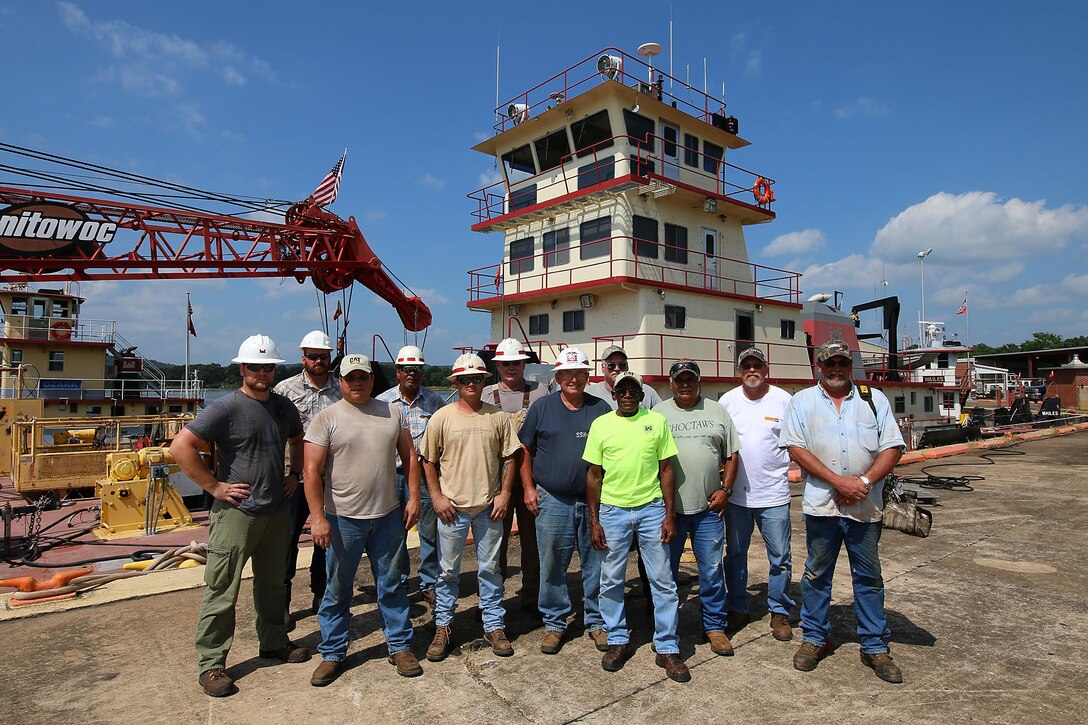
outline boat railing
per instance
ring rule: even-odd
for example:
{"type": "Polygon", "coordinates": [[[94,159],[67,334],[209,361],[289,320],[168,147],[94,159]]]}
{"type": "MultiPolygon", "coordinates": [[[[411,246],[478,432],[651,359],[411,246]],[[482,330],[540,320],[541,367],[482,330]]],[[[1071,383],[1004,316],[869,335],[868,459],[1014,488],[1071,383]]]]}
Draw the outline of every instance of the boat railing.
{"type": "Polygon", "coordinates": [[[800,273],[710,254],[686,247],[623,235],[615,235],[592,241],[537,253],[469,270],[469,302],[592,282],[605,283],[614,278],[632,278],[684,289],[719,292],[732,295],[797,304],[801,301],[800,273]]]}
{"type": "Polygon", "coordinates": [[[203,398],[204,392],[202,381],[165,380],[153,381],[137,378],[129,379],[41,378],[31,384],[24,382],[21,390],[7,389],[0,391],[5,397],[28,398],[70,402],[82,401],[101,402],[131,400],[165,401],[172,398],[203,398]]]}
{"type": "Polygon", "coordinates": [[[9,315],[5,317],[0,333],[5,339],[17,339],[51,341],[62,343],[69,342],[108,344],[112,342],[116,331],[116,323],[112,321],[85,319],[74,317],[43,317],[24,315],[9,315]]]}
{"type": "MultiPolygon", "coordinates": [[[[659,180],[664,183],[681,185],[703,195],[715,195],[738,202],[743,194],[751,193],[760,178],[770,185],[776,183],[770,177],[725,161],[723,155],[708,154],[698,149],[685,146],[681,139],[670,141],[657,134],[647,134],[642,138],[621,134],[578,149],[562,157],[555,167],[519,179],[511,183],[502,178],[467,195],[477,204],[473,216],[478,223],[530,213],[538,207],[558,199],[571,200],[600,191],[627,177],[638,180],[644,184],[659,180]]],[[[751,204],[768,210],[773,201],[762,203],[754,196],[751,204]]]]}
{"type": "MultiPolygon", "coordinates": [[[[160,389],[165,391],[167,386],[165,373],[150,360],[139,355],[141,367],[140,372],[141,378],[155,385],[160,389]]],[[[114,332],[113,345],[116,351],[126,349],[136,351],[136,346],[131,344],[119,333],[114,332]]],[[[191,387],[185,385],[183,380],[183,388],[191,387]]]]}
{"type": "Polygon", "coordinates": [[[494,128],[497,134],[507,130],[523,120],[553,105],[557,105],[601,83],[617,82],[654,97],[701,121],[711,124],[714,114],[725,115],[725,100],[715,98],[657,68],[652,68],[653,76],[651,80],[651,67],[639,57],[631,55],[610,46],[590,55],[544,81],[502,103],[495,111],[497,118],[494,128]],[[605,55],[615,60],[603,71],[598,69],[598,62],[605,55]],[[516,104],[522,108],[520,115],[508,113],[509,106],[516,104]]]}

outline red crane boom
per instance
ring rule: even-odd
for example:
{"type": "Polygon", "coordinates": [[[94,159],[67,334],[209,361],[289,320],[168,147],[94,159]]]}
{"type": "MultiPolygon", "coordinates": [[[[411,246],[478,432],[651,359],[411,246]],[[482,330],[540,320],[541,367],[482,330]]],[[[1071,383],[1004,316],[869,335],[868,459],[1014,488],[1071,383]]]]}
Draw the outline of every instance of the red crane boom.
{"type": "Polygon", "coordinates": [[[308,201],[291,206],[282,224],[200,212],[177,210],[0,186],[0,226],[0,282],[162,279],[293,277],[301,283],[309,277],[320,291],[328,293],[347,288],[356,280],[393,305],[407,331],[419,331],[431,325],[431,312],[421,299],[403,290],[391,277],[365,239],[353,216],[346,221],[308,201]]]}

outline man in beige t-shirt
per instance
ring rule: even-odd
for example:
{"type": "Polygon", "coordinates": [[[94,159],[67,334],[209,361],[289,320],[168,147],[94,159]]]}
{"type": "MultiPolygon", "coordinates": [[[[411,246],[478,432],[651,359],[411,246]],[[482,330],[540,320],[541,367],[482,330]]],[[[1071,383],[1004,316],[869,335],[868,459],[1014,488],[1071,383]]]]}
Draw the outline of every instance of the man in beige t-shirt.
{"type": "Polygon", "coordinates": [[[434,610],[435,636],[427,652],[428,660],[441,661],[452,649],[450,626],[456,605],[462,555],[469,530],[473,535],[476,549],[480,602],[485,638],[498,656],[510,656],[514,651],[504,633],[503,581],[499,565],[499,552],[505,515],[508,507],[515,473],[514,455],[520,446],[506,413],[482,400],[481,396],[487,374],[483,360],[468,352],[457,359],[450,377],[459,392],[459,400],[438,410],[431,418],[420,445],[427,483],[438,522],[440,569],[434,610]]]}

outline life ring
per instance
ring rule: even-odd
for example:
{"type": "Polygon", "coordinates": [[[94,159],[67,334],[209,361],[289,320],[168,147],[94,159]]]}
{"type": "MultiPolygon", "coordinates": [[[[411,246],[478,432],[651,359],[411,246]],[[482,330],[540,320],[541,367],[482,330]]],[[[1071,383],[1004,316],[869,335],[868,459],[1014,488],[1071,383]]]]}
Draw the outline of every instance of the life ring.
{"type": "Polygon", "coordinates": [[[72,324],[69,322],[61,320],[53,323],[50,328],[50,335],[52,339],[59,340],[71,340],[72,324]]]}
{"type": "Polygon", "coordinates": [[[764,205],[774,201],[775,199],[773,190],[771,188],[771,182],[760,175],[755,182],[752,188],[753,195],[759,204],[764,205]]]}

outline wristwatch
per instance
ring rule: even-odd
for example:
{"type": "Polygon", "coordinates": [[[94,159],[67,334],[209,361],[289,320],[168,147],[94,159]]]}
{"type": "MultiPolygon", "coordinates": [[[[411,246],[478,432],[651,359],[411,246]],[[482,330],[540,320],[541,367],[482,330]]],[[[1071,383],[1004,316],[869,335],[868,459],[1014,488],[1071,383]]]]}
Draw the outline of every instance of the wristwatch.
{"type": "Polygon", "coordinates": [[[867,492],[871,491],[873,486],[872,482],[864,475],[859,475],[858,477],[861,482],[865,485],[867,492]]]}
{"type": "Polygon", "coordinates": [[[727,496],[731,496],[733,492],[733,488],[732,487],[728,487],[722,486],[721,489],[727,496]]]}

